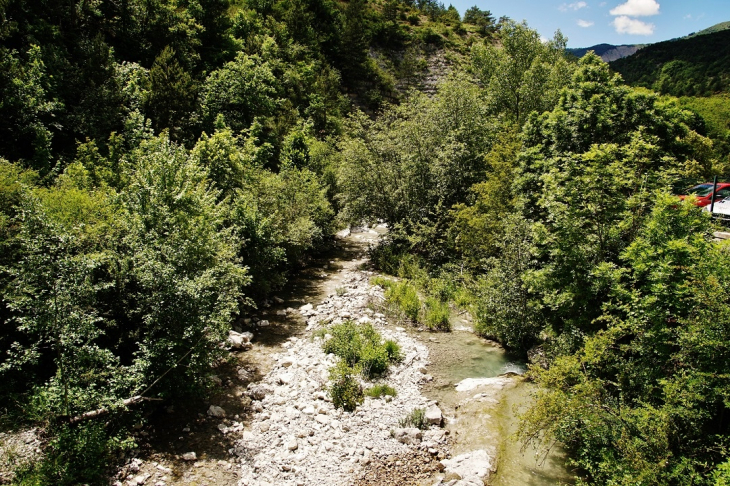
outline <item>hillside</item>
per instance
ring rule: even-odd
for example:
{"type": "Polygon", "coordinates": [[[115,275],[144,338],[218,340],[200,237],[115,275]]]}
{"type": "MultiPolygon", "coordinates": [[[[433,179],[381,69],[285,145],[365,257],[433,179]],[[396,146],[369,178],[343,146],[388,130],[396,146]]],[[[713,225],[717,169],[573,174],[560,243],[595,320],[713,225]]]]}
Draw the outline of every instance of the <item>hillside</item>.
{"type": "Polygon", "coordinates": [[[617,60],[611,63],[611,68],[620,73],[628,84],[652,89],[662,93],[677,96],[706,96],[730,90],[730,29],[683,39],[657,43],[646,47],[631,57],[617,60]]]}
{"type": "Polygon", "coordinates": [[[689,38],[719,32],[730,29],[730,21],[726,22],[722,22],[714,25],[710,27],[697,32],[691,33],[686,37],[689,38]]]}
{"type": "Polygon", "coordinates": [[[567,49],[568,52],[579,58],[584,56],[588,51],[593,51],[606,62],[610,62],[630,56],[634,54],[644,46],[642,45],[623,45],[600,44],[586,48],[579,48],[567,49]]]}

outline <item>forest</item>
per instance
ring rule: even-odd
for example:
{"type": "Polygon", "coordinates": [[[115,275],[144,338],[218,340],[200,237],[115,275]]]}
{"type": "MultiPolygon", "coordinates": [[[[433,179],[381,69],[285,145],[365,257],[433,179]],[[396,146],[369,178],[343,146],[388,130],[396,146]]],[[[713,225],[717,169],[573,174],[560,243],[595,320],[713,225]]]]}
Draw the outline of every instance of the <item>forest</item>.
{"type": "Polygon", "coordinates": [[[644,47],[634,55],[611,62],[611,67],[622,75],[627,83],[652,89],[658,92],[675,96],[708,96],[722,92],[727,93],[730,89],[730,73],[727,68],[730,57],[730,32],[726,29],[685,38],[661,42],[644,47]]]}
{"type": "MultiPolygon", "coordinates": [[[[248,314],[288,281],[309,258],[328,248],[337,229],[366,222],[388,223],[387,240],[370,252],[373,263],[427,297],[426,309],[460,308],[474,315],[476,332],[534,360],[528,376],[541,387],[535,405],[523,417],[519,438],[546,448],[563,443],[582,485],[730,485],[730,264],[727,246],[712,242],[713,222],[689,201],[680,202],[673,190],[714,177],[730,178],[729,129],[719,100],[650,86],[633,88],[593,53],[578,60],[565,53],[567,39],[559,32],[545,43],[529,26],[475,7],[464,14],[433,0],[148,0],[90,1],[2,0],[0,8],[0,422],[3,428],[42,426],[48,437],[43,461],[19,472],[14,482],[23,485],[103,484],[118,452],[136,447],[131,432],[144,407],[129,404],[132,397],[168,400],[207,394],[209,368],[224,356],[220,345],[235,319],[248,314]],[[434,85],[426,81],[436,58],[449,65],[434,85]],[[79,420],[92,410],[105,410],[105,420],[79,420]]],[[[435,331],[448,329],[426,314],[435,331]]]]}

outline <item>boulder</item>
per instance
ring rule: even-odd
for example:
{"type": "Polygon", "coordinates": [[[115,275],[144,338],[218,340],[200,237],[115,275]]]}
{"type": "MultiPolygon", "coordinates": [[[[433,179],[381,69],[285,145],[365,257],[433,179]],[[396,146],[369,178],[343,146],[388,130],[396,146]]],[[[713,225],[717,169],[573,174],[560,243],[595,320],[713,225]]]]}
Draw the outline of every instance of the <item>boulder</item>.
{"type": "Polygon", "coordinates": [[[249,349],[252,347],[251,340],[253,338],[253,334],[249,332],[239,333],[235,331],[229,331],[228,342],[234,349],[249,349]]]}
{"type": "Polygon", "coordinates": [[[224,418],[226,415],[224,409],[219,406],[213,405],[211,405],[208,410],[208,415],[218,418],[224,418]]]}
{"type": "Polygon", "coordinates": [[[427,409],[425,413],[425,419],[428,424],[433,425],[442,426],[443,417],[442,413],[439,407],[435,405],[433,405],[427,409]]]}
{"type": "Polygon", "coordinates": [[[461,392],[470,391],[483,386],[500,390],[513,381],[509,378],[503,377],[495,377],[491,378],[467,378],[456,384],[455,388],[457,392],[461,392]]]}
{"type": "Polygon", "coordinates": [[[185,461],[193,461],[197,460],[197,457],[195,452],[187,452],[182,455],[182,459],[185,461]]]}
{"type": "Polygon", "coordinates": [[[486,451],[482,450],[477,450],[471,452],[465,453],[451,459],[441,461],[445,468],[445,472],[456,474],[461,477],[465,484],[477,483],[482,485],[488,479],[491,472],[492,466],[491,460],[486,451]]]}

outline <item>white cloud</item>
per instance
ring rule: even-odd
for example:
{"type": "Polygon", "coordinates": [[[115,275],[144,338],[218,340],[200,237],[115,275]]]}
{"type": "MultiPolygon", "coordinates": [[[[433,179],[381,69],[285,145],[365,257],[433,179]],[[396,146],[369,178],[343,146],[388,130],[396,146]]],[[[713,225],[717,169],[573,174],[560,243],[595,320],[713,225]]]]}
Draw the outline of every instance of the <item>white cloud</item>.
{"type": "Polygon", "coordinates": [[[560,10],[564,12],[571,10],[575,11],[588,7],[588,4],[584,1],[580,1],[573,3],[569,4],[565,3],[560,6],[559,9],[560,10]]]}
{"type": "Polygon", "coordinates": [[[588,28],[594,25],[594,22],[592,21],[588,21],[580,19],[577,21],[578,26],[585,28],[588,28]]]}
{"type": "Polygon", "coordinates": [[[599,5],[599,7],[605,7],[607,4],[607,2],[601,2],[599,5]]]}
{"type": "Polygon", "coordinates": [[[654,33],[655,25],[625,16],[619,16],[614,19],[613,24],[617,32],[621,34],[642,35],[651,35],[654,33]]]}
{"type": "Polygon", "coordinates": [[[624,3],[619,5],[610,11],[610,14],[616,16],[629,16],[633,17],[646,16],[652,16],[660,13],[660,5],[657,0],[628,0],[624,3]]]}

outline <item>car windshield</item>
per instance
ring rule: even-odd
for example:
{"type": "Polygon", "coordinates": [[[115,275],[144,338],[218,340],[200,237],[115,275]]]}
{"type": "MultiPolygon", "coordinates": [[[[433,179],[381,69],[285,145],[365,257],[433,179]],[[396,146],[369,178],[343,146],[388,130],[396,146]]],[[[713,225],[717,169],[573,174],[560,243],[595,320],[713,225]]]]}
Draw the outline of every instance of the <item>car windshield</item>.
{"type": "Polygon", "coordinates": [[[699,197],[703,197],[707,196],[711,193],[713,188],[713,184],[701,184],[688,189],[685,191],[685,195],[695,195],[699,197]]]}

